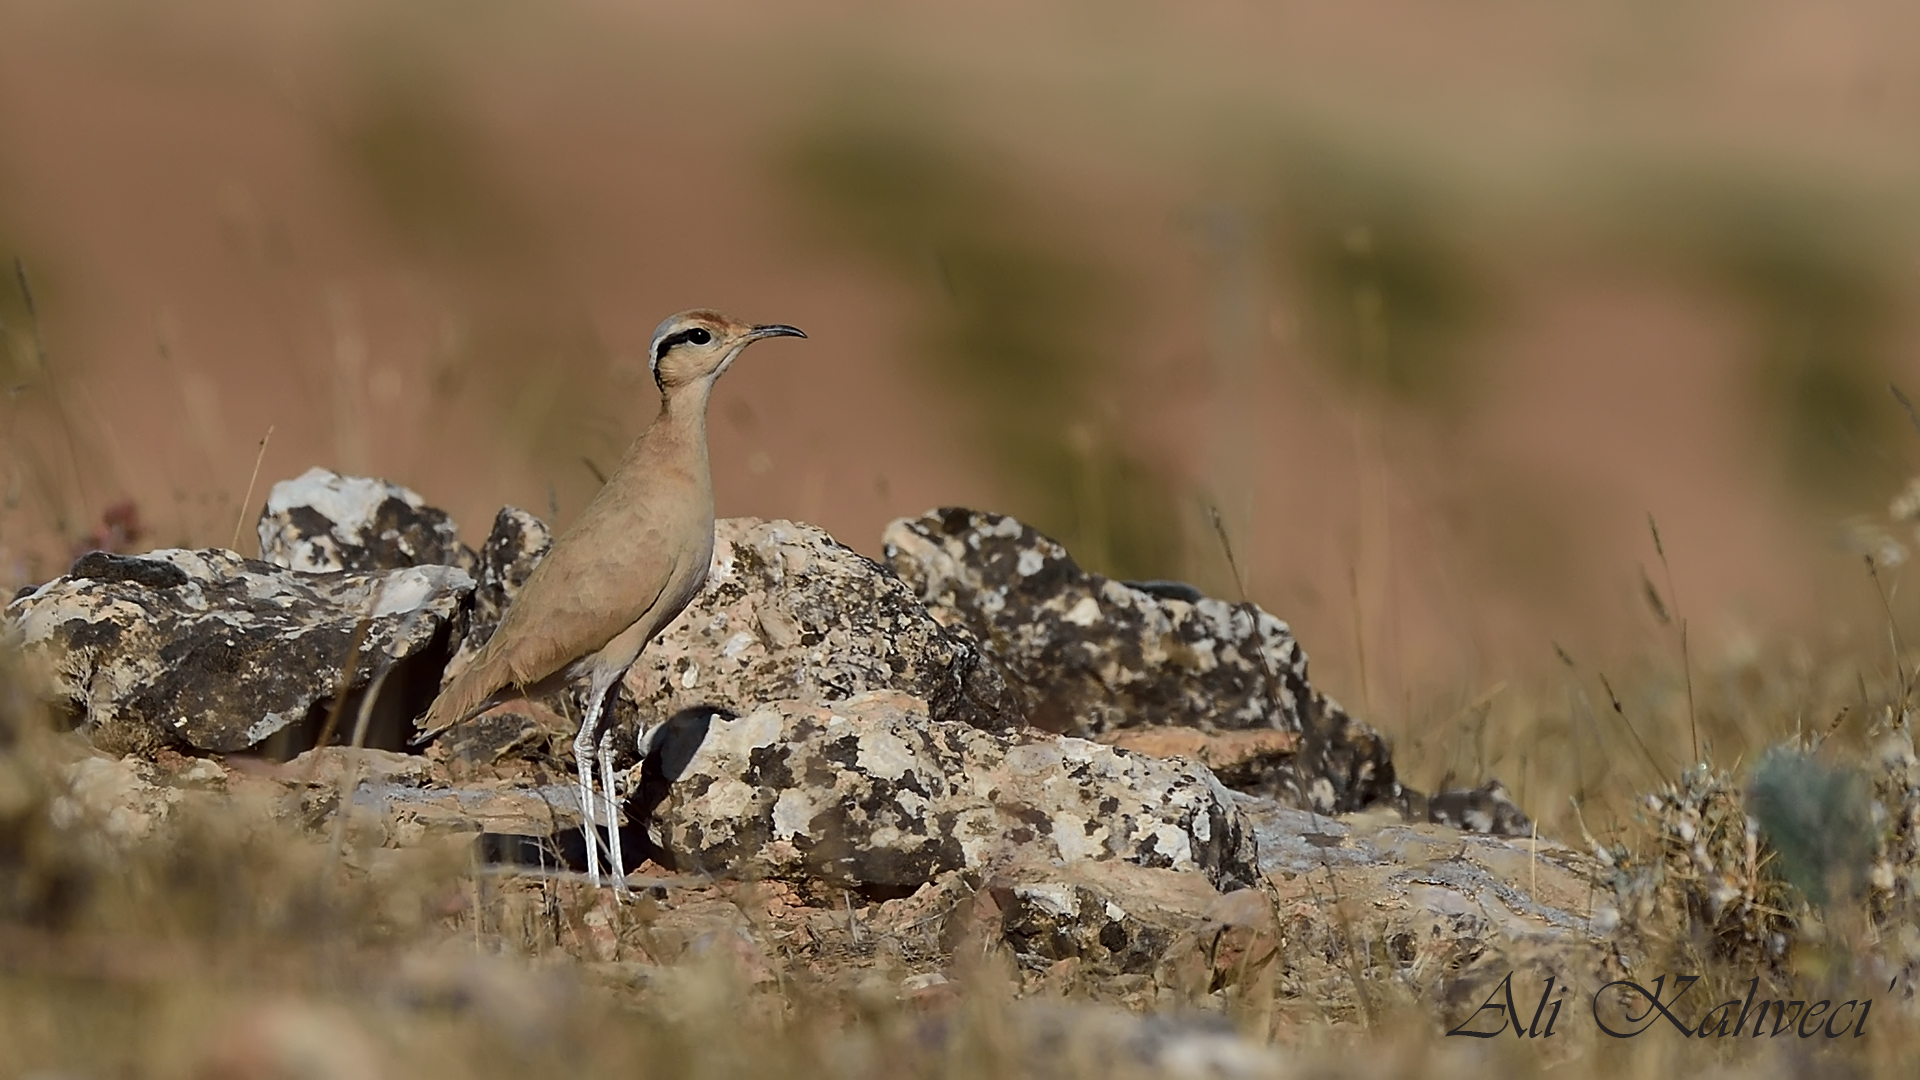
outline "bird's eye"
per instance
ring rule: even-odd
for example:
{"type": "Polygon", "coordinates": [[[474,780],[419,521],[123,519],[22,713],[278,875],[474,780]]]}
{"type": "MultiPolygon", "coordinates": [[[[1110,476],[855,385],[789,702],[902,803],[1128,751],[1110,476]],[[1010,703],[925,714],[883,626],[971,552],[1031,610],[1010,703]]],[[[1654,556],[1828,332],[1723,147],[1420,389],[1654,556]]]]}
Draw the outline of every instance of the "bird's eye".
{"type": "Polygon", "coordinates": [[[688,342],[697,345],[705,345],[711,342],[712,336],[710,332],[703,328],[694,328],[686,333],[685,338],[688,342]]]}

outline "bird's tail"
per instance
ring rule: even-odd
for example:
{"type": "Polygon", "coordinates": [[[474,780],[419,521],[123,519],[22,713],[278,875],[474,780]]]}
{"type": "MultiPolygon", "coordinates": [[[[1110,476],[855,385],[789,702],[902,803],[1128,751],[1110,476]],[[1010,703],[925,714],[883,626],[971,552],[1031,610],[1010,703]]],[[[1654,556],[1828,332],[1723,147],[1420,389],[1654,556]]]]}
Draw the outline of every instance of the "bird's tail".
{"type": "Polygon", "coordinates": [[[415,744],[427,742],[449,728],[490,707],[496,695],[510,680],[498,669],[505,666],[496,662],[499,656],[491,648],[483,647],[479,654],[442,689],[425,714],[415,723],[418,733],[414,740],[415,744]]]}

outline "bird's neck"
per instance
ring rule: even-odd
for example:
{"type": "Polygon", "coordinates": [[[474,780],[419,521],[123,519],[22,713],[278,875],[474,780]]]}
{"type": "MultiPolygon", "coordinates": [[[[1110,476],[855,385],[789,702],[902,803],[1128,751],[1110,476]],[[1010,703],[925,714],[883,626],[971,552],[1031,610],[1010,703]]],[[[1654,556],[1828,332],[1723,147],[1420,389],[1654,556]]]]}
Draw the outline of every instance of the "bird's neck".
{"type": "Polygon", "coordinates": [[[704,445],[708,405],[712,387],[712,381],[704,379],[663,391],[661,408],[654,427],[669,426],[681,432],[698,436],[704,445]]]}
{"type": "Polygon", "coordinates": [[[663,393],[660,410],[652,423],[628,451],[628,460],[644,460],[656,463],[681,462],[694,473],[686,478],[704,486],[710,485],[708,466],[706,417],[711,385],[701,382],[675,387],[663,393]]]}

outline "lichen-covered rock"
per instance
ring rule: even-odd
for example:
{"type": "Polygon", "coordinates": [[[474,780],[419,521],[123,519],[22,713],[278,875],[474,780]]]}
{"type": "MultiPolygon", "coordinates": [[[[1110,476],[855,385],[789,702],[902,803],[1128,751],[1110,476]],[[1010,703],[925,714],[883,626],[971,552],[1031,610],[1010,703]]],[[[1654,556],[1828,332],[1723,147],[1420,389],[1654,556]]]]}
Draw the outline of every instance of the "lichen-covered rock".
{"type": "Polygon", "coordinates": [[[363,687],[383,668],[430,651],[472,583],[465,571],[445,566],[423,566],[376,573],[306,573],[239,557],[229,551],[169,549],[134,558],[95,551],[77,561],[66,575],[18,598],[4,610],[8,630],[43,671],[55,693],[73,703],[97,745],[123,753],[177,744],[219,753],[244,749],[301,720],[340,691],[354,629],[365,618],[366,630],[348,691],[363,687]]]}
{"type": "Polygon", "coordinates": [[[1202,873],[1215,884],[1252,881],[1255,852],[1226,791],[1204,768],[1183,762],[1162,761],[1077,739],[1036,734],[1007,736],[931,719],[925,703],[903,693],[882,690],[830,704],[770,702],[735,719],[716,718],[647,823],[653,842],[675,863],[714,874],[815,880],[877,896],[906,895],[945,871],[1033,860],[1121,860],[1145,866],[1202,873]]]}
{"type": "Polygon", "coordinates": [[[1378,803],[1397,804],[1402,796],[1385,739],[1310,685],[1306,655],[1286,624],[1250,603],[1176,599],[1176,590],[1136,588],[1080,569],[1062,546],[1009,516],[952,508],[893,522],[884,535],[885,557],[941,622],[961,626],[987,644],[1022,694],[1030,721],[1049,730],[1095,738],[1125,728],[1173,725],[1205,732],[1268,729],[1299,734],[1298,751],[1270,754],[1263,769],[1248,769],[1247,788],[1327,812],[1345,812],[1378,803]]]}
{"type": "Polygon", "coordinates": [[[1062,546],[1010,517],[954,507],[891,523],[884,536],[885,558],[942,623],[965,628],[999,660],[1037,727],[1136,747],[1151,754],[1190,756],[1209,764],[1229,787],[1330,814],[1390,805],[1408,817],[1504,835],[1524,835],[1530,823],[1498,783],[1428,797],[1399,783],[1386,738],[1310,684],[1306,655],[1286,623],[1252,605],[1208,598],[1181,582],[1120,582],[1081,570],[1062,546]]]}
{"type": "Polygon", "coordinates": [[[458,648],[447,669],[446,677],[459,670],[490,638],[507,608],[552,544],[552,533],[542,520],[517,507],[502,507],[477,558],[474,573],[476,581],[470,605],[464,610],[464,626],[457,628],[458,648]]]}
{"type": "Polygon", "coordinates": [[[295,479],[273,485],[256,527],[262,560],[287,568],[316,572],[343,570],[372,571],[424,565],[448,565],[471,571],[475,554],[459,542],[457,526],[444,511],[427,505],[419,494],[382,479],[342,476],[316,466],[295,479]]]}
{"type": "MultiPolygon", "coordinates": [[[[1592,912],[1593,890],[1604,882],[1607,870],[1590,857],[1547,839],[1465,835],[1429,824],[1378,824],[1373,829],[1235,793],[1232,798],[1258,845],[1260,869],[1278,882],[1333,873],[1346,894],[1369,897],[1368,903],[1382,910],[1417,899],[1430,915],[1467,912],[1486,927],[1535,937],[1565,935],[1578,939],[1601,936],[1600,924],[1582,912],[1592,912]]],[[[1282,892],[1309,892],[1313,881],[1282,892]]]]}
{"type": "Polygon", "coordinates": [[[833,702],[878,689],[901,691],[926,701],[934,718],[992,731],[1021,724],[1020,701],[995,663],[963,632],[944,628],[894,575],[813,525],[735,517],[719,521],[709,576],[701,592],[640,656],[624,683],[647,723],[656,723],[685,708],[712,704],[746,713],[766,702],[786,700],[833,702]]]}

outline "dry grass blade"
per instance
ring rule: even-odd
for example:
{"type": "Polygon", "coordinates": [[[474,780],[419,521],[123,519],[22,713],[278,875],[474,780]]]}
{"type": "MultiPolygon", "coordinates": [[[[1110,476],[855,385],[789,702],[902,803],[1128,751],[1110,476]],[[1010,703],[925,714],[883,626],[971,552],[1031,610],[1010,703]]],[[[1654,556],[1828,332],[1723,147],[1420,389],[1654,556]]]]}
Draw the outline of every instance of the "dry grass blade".
{"type": "Polygon", "coordinates": [[[13,261],[18,291],[29,319],[37,366],[47,380],[49,395],[52,399],[67,448],[75,486],[81,504],[79,520],[84,521],[89,517],[88,509],[93,503],[88,493],[81,465],[78,440],[74,430],[74,423],[52,366],[37,303],[23,259],[16,256],[13,261]]]}
{"type": "Polygon", "coordinates": [[[1671,604],[1673,618],[1678,620],[1682,666],[1688,701],[1688,719],[1692,760],[1697,763],[1701,758],[1696,705],[1687,621],[1680,616],[1680,609],[1671,571],[1654,515],[1648,511],[1647,519],[1652,539],[1666,579],[1667,597],[1671,604]]]}
{"type": "Polygon", "coordinates": [[[1914,683],[1909,678],[1902,659],[1906,651],[1901,640],[1897,619],[1894,613],[1889,592],[1881,579],[1875,559],[1870,554],[1863,557],[1885,618],[1889,645],[1893,659],[1899,691],[1898,710],[1904,712],[1912,693],[1914,683]]]}
{"type": "Polygon", "coordinates": [[[239,511],[230,545],[230,550],[238,551],[239,538],[244,528],[266,450],[274,430],[271,424],[259,444],[252,472],[239,511]]]}
{"type": "Polygon", "coordinates": [[[1642,567],[1640,573],[1643,596],[1661,626],[1671,625],[1671,616],[1657,589],[1642,567]]]}
{"type": "Polygon", "coordinates": [[[1624,711],[1623,704],[1604,673],[1596,673],[1608,696],[1611,707],[1626,729],[1656,775],[1662,775],[1664,770],[1649,747],[1641,738],[1624,711]]]}
{"type": "Polygon", "coordinates": [[[1889,389],[1895,399],[1902,407],[1916,431],[1920,431],[1920,412],[1908,396],[1895,384],[1889,383],[1889,389]]]}

